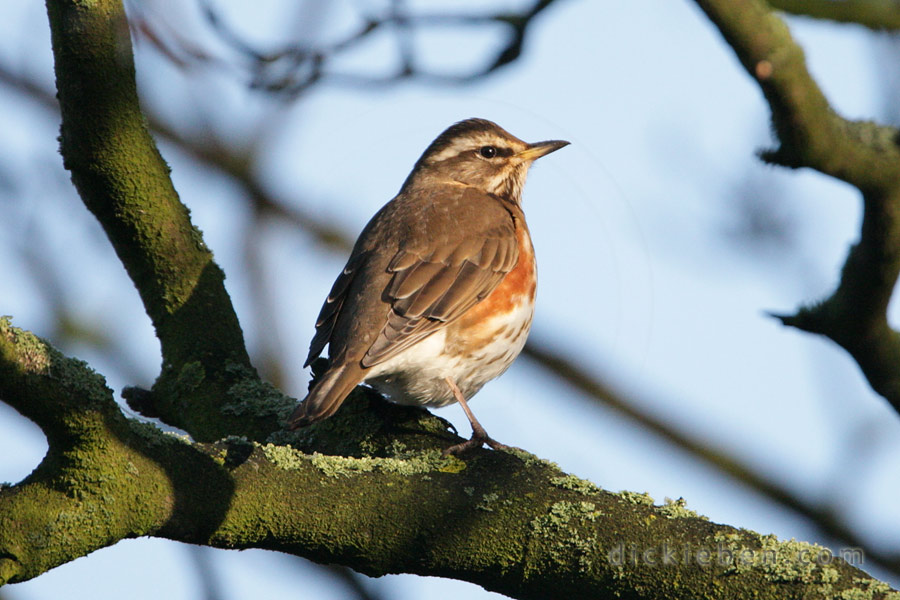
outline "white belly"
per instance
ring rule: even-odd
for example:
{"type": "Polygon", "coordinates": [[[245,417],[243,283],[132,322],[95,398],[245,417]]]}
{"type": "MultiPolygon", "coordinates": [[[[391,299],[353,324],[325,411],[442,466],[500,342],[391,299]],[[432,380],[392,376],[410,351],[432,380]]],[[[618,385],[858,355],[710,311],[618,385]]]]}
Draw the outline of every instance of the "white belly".
{"type": "Polygon", "coordinates": [[[513,311],[484,321],[480,333],[491,332],[483,343],[466,345],[469,340],[462,339],[452,324],[441,329],[392,358],[372,367],[364,381],[396,403],[436,407],[454,404],[457,400],[444,379],[448,377],[456,383],[466,398],[470,399],[484,384],[505,372],[523,348],[532,322],[534,302],[530,297],[513,311]]]}

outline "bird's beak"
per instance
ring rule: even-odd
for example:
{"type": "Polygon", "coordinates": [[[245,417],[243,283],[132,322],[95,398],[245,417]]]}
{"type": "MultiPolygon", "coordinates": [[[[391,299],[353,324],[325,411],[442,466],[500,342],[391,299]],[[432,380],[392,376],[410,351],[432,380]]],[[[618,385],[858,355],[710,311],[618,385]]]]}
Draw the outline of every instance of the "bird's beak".
{"type": "Polygon", "coordinates": [[[516,154],[516,157],[524,161],[532,161],[544,156],[568,145],[571,142],[560,140],[553,140],[549,141],[545,141],[529,144],[526,149],[516,154]]]}

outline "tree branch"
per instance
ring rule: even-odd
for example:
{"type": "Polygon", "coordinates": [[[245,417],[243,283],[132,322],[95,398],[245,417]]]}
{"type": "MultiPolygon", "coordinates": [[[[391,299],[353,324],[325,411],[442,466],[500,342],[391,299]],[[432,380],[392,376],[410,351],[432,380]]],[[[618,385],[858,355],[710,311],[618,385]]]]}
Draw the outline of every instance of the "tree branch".
{"type": "Polygon", "coordinates": [[[0,584],[22,581],[124,538],[148,535],[223,548],[264,548],[286,552],[321,562],[336,562],[373,576],[404,572],[466,580],[517,598],[599,597],[615,593],[638,598],[701,597],[711,588],[728,598],[777,598],[869,590],[882,595],[890,589],[822,548],[711,523],[676,502],[654,507],[646,494],[606,492],[522,451],[473,453],[465,460],[440,455],[447,438],[445,423],[421,409],[395,406],[358,392],[338,415],[301,435],[278,433],[298,446],[339,446],[351,456],[307,454],[289,447],[230,438],[214,444],[192,443],[121,416],[104,381],[82,362],[64,357],[44,342],[1,319],[0,324],[0,397],[45,429],[50,447],[40,466],[20,484],[0,490],[0,584]],[[347,430],[368,432],[360,437],[345,435],[347,430]]]}
{"type": "Polygon", "coordinates": [[[773,8],[792,14],[843,23],[859,24],[877,31],[886,30],[900,30],[900,13],[897,9],[897,3],[891,0],[770,0],[768,2],[773,8]]]}
{"type": "MultiPolygon", "coordinates": [[[[500,12],[492,14],[417,13],[405,10],[402,2],[392,2],[385,15],[360,15],[361,26],[342,39],[312,47],[301,44],[293,44],[274,50],[263,50],[243,37],[222,17],[209,0],[200,0],[204,15],[214,33],[241,58],[253,88],[297,96],[322,83],[371,88],[378,85],[391,85],[411,77],[437,84],[460,84],[480,79],[513,62],[521,55],[529,29],[543,11],[553,4],[555,0],[533,0],[531,5],[516,12],[500,12]],[[415,63],[410,49],[410,33],[428,28],[468,27],[477,28],[487,26],[500,27],[507,34],[505,43],[490,62],[461,73],[434,72],[415,63]],[[393,72],[381,77],[339,70],[332,67],[342,55],[382,32],[395,36],[398,49],[397,65],[393,72]]],[[[148,21],[139,17],[139,30],[166,55],[179,64],[198,62],[221,64],[210,53],[199,50],[190,42],[176,36],[169,45],[148,21]]]]}
{"type": "MultiPolygon", "coordinates": [[[[673,427],[663,419],[638,408],[635,402],[625,397],[618,391],[604,384],[574,362],[550,351],[538,341],[530,339],[522,354],[584,394],[611,409],[700,461],[744,485],[784,508],[812,522],[822,534],[848,546],[861,546],[865,545],[858,535],[844,522],[838,519],[831,508],[802,497],[789,488],[777,483],[752,466],[725,451],[693,437],[673,427]]],[[[869,549],[866,555],[867,561],[896,573],[900,573],[900,554],[869,549]]]]}
{"type": "Polygon", "coordinates": [[[848,351],[859,365],[872,387],[900,412],[900,335],[888,326],[887,310],[900,270],[900,155],[897,129],[868,122],[850,121],[836,114],[806,68],[803,52],[793,40],[787,27],[761,0],[696,0],[718,28],[747,71],[759,84],[771,108],[773,123],[781,146],[762,155],[768,162],[794,168],[809,167],[853,185],[862,192],[864,211],[861,237],[847,257],[837,290],[827,299],[815,305],[800,309],[794,316],[777,316],[784,324],[827,336],[848,351]]]}
{"type": "Polygon", "coordinates": [[[0,489],[0,584],[33,578],[51,568],[124,538],[149,533],[165,512],[162,504],[149,501],[152,496],[171,493],[171,487],[160,466],[122,442],[130,427],[113,401],[104,380],[80,361],[67,359],[32,334],[12,327],[6,317],[0,319],[0,398],[40,426],[48,439],[48,453],[34,472],[18,485],[0,489]]]}
{"type": "Polygon", "coordinates": [[[258,423],[220,416],[231,386],[255,377],[246,351],[240,326],[223,284],[224,276],[173,188],[168,170],[146,127],[137,96],[129,30],[121,1],[104,1],[88,4],[48,0],[47,6],[51,29],[59,100],[62,118],[60,145],[65,164],[86,206],[98,219],[139,292],[162,346],[163,368],[152,395],[141,394],[142,407],[171,424],[182,427],[199,439],[216,439],[227,433],[244,432],[251,435],[271,428],[272,422],[258,423]]]}

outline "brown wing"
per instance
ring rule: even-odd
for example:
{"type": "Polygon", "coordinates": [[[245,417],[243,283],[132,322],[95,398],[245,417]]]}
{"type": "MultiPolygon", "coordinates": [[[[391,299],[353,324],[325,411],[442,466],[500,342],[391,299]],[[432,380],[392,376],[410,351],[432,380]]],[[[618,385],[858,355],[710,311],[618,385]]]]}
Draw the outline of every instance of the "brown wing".
{"type": "Polygon", "coordinates": [[[509,218],[485,231],[474,231],[462,237],[464,227],[457,230],[452,242],[434,243],[422,250],[400,249],[393,257],[387,268],[392,277],[381,298],[391,305],[387,321],[376,339],[362,359],[362,366],[368,368],[391,358],[460,316],[468,309],[491,293],[518,261],[518,249],[513,220],[509,218]]]}
{"type": "Polygon", "coordinates": [[[338,316],[344,303],[348,290],[361,265],[365,259],[366,253],[359,253],[351,256],[341,273],[335,281],[321,309],[316,322],[316,332],[311,342],[308,356],[303,367],[309,366],[321,353],[324,348],[329,342],[338,316]]]}

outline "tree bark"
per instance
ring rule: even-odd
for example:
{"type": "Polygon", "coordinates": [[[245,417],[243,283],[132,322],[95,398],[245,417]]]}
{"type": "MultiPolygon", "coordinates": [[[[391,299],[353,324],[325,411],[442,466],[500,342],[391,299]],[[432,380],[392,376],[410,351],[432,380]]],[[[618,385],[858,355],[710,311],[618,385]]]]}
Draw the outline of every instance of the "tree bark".
{"type": "Polygon", "coordinates": [[[6,318],[0,321],[0,396],[46,432],[50,451],[37,469],[21,483],[0,490],[0,584],[22,581],[122,539],[149,535],[221,548],[265,548],[347,566],[371,576],[402,572],[462,579],[517,598],[603,597],[678,598],[718,597],[727,598],[823,597],[848,590],[888,593],[889,588],[820,547],[711,523],[674,501],[657,507],[646,494],[607,492],[521,450],[476,452],[464,460],[440,455],[451,437],[442,421],[421,409],[395,406],[358,391],[340,414],[300,435],[279,431],[268,444],[232,437],[212,444],[192,442],[122,416],[103,380],[80,361],[64,357],[30,333],[14,328],[6,318]],[[331,455],[303,452],[310,446],[346,454],[331,455]]]}
{"type": "Polygon", "coordinates": [[[221,412],[229,388],[248,377],[254,378],[239,322],[224,287],[224,275],[192,222],[169,177],[169,168],[157,150],[139,105],[128,22],[121,2],[69,2],[48,0],[46,4],[50,23],[61,117],[60,152],[81,198],[100,223],[138,291],[161,344],[163,367],[152,394],[141,394],[141,410],[188,430],[198,439],[213,440],[229,433],[269,429],[275,424],[270,418],[253,424],[221,412]]]}

